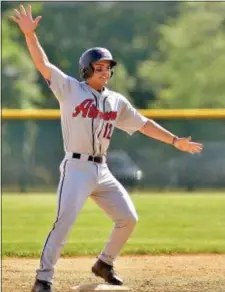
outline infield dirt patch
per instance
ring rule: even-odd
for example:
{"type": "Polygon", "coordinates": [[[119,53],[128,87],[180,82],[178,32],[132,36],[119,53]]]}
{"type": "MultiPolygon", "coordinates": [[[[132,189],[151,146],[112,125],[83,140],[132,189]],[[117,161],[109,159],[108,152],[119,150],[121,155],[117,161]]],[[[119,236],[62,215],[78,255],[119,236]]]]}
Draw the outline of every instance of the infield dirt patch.
{"type": "MultiPolygon", "coordinates": [[[[116,262],[115,268],[121,275],[124,279],[124,284],[130,287],[133,292],[225,292],[225,255],[178,255],[176,256],[142,256],[120,257],[116,262]]],[[[81,257],[75,258],[62,258],[58,261],[54,285],[56,292],[68,292],[72,286],[87,283],[103,283],[100,278],[96,278],[90,271],[92,265],[95,261],[95,258],[81,257]]],[[[30,290],[34,280],[35,271],[39,264],[39,259],[4,258],[2,262],[2,292],[25,292],[30,290]]]]}

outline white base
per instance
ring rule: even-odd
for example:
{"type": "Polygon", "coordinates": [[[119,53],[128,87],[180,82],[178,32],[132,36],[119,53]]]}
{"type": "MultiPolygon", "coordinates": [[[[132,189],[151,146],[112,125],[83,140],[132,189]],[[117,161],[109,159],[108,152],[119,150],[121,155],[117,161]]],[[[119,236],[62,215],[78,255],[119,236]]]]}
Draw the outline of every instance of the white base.
{"type": "Polygon", "coordinates": [[[121,291],[119,292],[130,291],[130,289],[129,288],[125,286],[121,286],[105,284],[84,284],[82,285],[72,287],[72,291],[83,292],[90,292],[95,291],[95,292],[99,291],[104,292],[102,291],[114,292],[121,291]]]}

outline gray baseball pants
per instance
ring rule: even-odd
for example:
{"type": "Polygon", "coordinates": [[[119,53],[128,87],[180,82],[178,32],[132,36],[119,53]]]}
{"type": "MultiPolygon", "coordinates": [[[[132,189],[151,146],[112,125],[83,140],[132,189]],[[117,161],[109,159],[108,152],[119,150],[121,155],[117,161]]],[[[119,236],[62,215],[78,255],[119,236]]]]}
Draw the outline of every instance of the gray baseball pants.
{"type": "Polygon", "coordinates": [[[101,164],[69,158],[71,159],[64,158],[60,166],[61,175],[58,187],[58,198],[57,215],[56,220],[45,242],[40,261],[40,267],[37,271],[36,279],[47,281],[52,283],[55,266],[61,251],[66,242],[66,239],[82,208],[87,198],[91,197],[106,213],[113,220],[115,224],[109,239],[106,243],[103,251],[99,254],[98,258],[111,265],[130,236],[136,224],[138,217],[134,206],[130,197],[124,188],[115,178],[109,170],[106,163],[101,164]]]}

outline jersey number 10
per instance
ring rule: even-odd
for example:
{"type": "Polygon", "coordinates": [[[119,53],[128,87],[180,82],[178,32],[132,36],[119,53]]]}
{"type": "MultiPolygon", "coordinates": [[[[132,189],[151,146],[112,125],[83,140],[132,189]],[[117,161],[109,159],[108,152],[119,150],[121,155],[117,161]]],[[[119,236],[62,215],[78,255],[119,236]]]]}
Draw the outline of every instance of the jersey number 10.
{"type": "Polygon", "coordinates": [[[111,139],[113,126],[111,123],[106,123],[104,132],[103,137],[103,138],[110,139],[111,139]]]}

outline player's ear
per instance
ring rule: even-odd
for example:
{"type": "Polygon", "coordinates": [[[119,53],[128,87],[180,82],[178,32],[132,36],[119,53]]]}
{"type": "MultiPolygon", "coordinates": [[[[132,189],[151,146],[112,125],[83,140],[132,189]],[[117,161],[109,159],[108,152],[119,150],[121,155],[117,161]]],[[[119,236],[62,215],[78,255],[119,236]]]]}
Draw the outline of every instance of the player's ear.
{"type": "Polygon", "coordinates": [[[92,65],[91,64],[89,68],[87,67],[83,69],[83,78],[85,79],[89,79],[94,73],[94,69],[92,65]]]}

